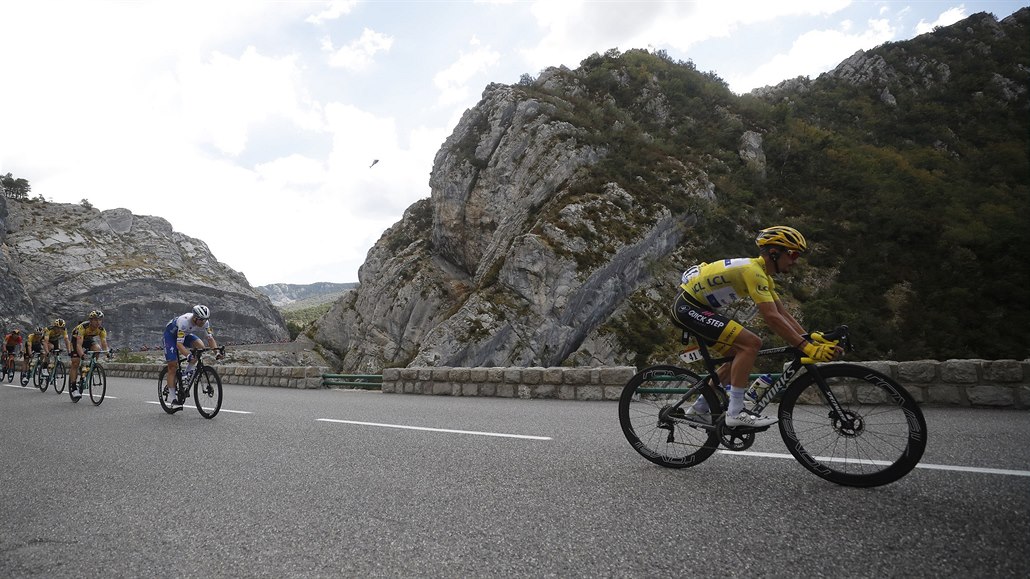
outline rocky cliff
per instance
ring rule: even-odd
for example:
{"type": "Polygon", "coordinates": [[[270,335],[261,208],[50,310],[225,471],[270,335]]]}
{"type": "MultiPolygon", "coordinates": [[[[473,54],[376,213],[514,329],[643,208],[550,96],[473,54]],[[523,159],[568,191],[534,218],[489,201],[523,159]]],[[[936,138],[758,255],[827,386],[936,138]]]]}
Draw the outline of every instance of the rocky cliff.
{"type": "Polygon", "coordinates": [[[982,195],[1025,214],[1026,162],[998,172],[985,149],[1026,142],[1027,8],[1001,22],[984,13],[919,40],[861,52],[818,80],[796,79],[742,98],[732,94],[716,75],[642,51],[590,56],[577,70],[549,69],[530,83],[487,86],[479,105],[466,112],[435,158],[429,198],[416,202],[373,248],[359,272],[359,285],[311,327],[308,335],[337,356],[336,364],[348,371],[376,371],[389,366],[532,366],[630,364],[674,360],[678,342],[666,314],[682,269],[705,258],[753,254],[754,231],[784,221],[811,233],[817,250],[793,280],[782,281],[781,296],[798,318],[824,324],[846,322],[883,341],[878,351],[898,349],[908,356],[943,356],[958,343],[954,332],[934,337],[932,313],[915,309],[940,287],[936,255],[964,255],[963,265],[1002,259],[996,248],[1026,245],[1003,211],[981,216],[997,225],[988,246],[973,234],[941,233],[941,220],[956,231],[972,231],[959,218],[980,211],[982,195]],[[910,219],[931,204],[940,209],[926,225],[910,219]],[[982,190],[985,173],[1005,184],[1001,189],[982,190]]]}
{"type": "Polygon", "coordinates": [[[166,219],[134,215],[124,208],[102,211],[77,205],[0,199],[0,318],[5,324],[28,328],[62,316],[71,324],[81,321],[93,308],[103,309],[111,347],[119,348],[159,345],[163,328],[171,317],[187,312],[193,303],[204,303],[212,309],[212,325],[221,344],[282,341],[289,337],[282,317],[266,297],[253,289],[244,276],[218,261],[203,242],[174,231],[166,219]]]}

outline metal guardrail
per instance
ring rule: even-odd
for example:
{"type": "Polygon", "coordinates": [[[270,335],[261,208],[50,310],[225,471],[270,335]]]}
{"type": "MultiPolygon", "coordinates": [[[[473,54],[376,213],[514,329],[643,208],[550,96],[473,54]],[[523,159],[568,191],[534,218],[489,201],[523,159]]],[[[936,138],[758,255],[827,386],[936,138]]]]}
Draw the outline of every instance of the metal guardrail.
{"type": "Polygon", "coordinates": [[[349,386],[357,388],[373,390],[381,390],[382,386],[382,375],[360,374],[322,374],[322,386],[328,387],[337,386],[349,386]]]}

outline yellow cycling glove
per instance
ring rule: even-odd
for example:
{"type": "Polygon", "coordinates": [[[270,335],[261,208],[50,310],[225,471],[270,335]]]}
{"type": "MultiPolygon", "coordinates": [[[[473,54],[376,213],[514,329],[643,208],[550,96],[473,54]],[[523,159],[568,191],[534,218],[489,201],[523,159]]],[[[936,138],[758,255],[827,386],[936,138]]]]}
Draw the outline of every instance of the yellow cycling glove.
{"type": "Polygon", "coordinates": [[[817,362],[827,362],[833,359],[836,355],[836,347],[835,343],[829,343],[825,342],[816,344],[816,343],[807,342],[803,347],[802,350],[805,355],[817,362]]]}

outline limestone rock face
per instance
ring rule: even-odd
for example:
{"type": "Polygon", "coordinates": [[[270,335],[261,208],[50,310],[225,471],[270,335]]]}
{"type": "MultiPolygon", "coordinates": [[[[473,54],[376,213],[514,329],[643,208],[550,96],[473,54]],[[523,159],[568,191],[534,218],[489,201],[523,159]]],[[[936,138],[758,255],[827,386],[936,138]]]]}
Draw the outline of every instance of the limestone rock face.
{"type": "Polygon", "coordinates": [[[62,316],[71,324],[80,322],[93,308],[104,310],[110,345],[116,348],[159,345],[164,325],[173,317],[188,311],[197,302],[212,308],[212,325],[221,344],[280,341],[289,338],[282,316],[263,295],[252,288],[242,274],[217,261],[203,242],[174,231],[167,221],[158,217],[134,215],[126,209],[99,210],[68,204],[7,200],[3,244],[0,248],[0,316],[6,323],[28,328],[62,316]]]}
{"type": "MultiPolygon", "coordinates": [[[[370,251],[359,273],[359,288],[345,296],[316,325],[312,338],[337,355],[339,364],[349,371],[373,371],[397,365],[481,366],[553,366],[571,357],[625,300],[654,276],[648,265],[668,255],[682,239],[689,217],[674,215],[663,205],[643,202],[614,182],[592,190],[577,190],[580,178],[609,153],[608,148],[587,130],[566,120],[574,107],[569,101],[579,89],[574,81],[553,68],[541,75],[536,84],[560,91],[555,98],[536,98],[517,87],[490,84],[477,107],[468,110],[436,156],[430,181],[432,196],[413,205],[370,251]]],[[[681,183],[675,189],[678,195],[710,200],[715,187],[701,169],[675,162],[681,183]]],[[[645,93],[646,114],[661,121],[661,98],[645,93]]],[[[609,361],[613,352],[597,349],[578,358],[609,361]]]]}

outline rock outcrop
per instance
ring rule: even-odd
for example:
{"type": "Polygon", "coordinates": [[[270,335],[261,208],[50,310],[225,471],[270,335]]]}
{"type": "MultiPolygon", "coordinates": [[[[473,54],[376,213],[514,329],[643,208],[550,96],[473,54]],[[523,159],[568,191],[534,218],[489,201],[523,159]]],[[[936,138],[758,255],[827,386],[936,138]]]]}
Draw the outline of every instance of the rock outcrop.
{"type": "Polygon", "coordinates": [[[82,320],[91,309],[103,309],[111,346],[134,348],[159,345],[162,329],[170,318],[188,311],[193,303],[204,303],[213,309],[212,323],[220,343],[278,342],[289,338],[282,316],[265,296],[254,290],[240,273],[217,261],[204,242],[176,232],[163,218],[134,215],[126,209],[98,210],[77,205],[31,201],[5,200],[7,213],[0,252],[0,316],[6,323],[28,328],[62,316],[71,324],[82,320]]]}
{"type": "MultiPolygon", "coordinates": [[[[829,231],[867,227],[864,209],[849,216],[839,216],[832,179],[814,184],[831,166],[812,172],[807,161],[832,143],[835,155],[884,149],[879,159],[893,159],[900,145],[934,148],[968,146],[972,141],[953,132],[947,143],[935,145],[952,114],[925,120],[929,136],[896,131],[890,116],[909,112],[916,98],[936,100],[940,93],[965,104],[983,90],[989,107],[1023,106],[1026,68],[1003,58],[991,65],[1000,73],[979,87],[951,86],[958,66],[969,66],[960,50],[913,50],[903,43],[857,53],[820,79],[797,78],[744,98],[733,95],[717,77],[642,51],[590,56],[579,69],[553,68],[513,86],[490,84],[475,107],[467,111],[437,154],[430,180],[431,196],[412,205],[370,251],[359,273],[359,288],[347,294],[307,331],[345,371],[377,372],[387,367],[630,365],[675,360],[677,344],[667,311],[683,268],[712,255],[745,255],[754,249],[747,240],[771,221],[820,225],[826,250],[799,278],[800,295],[810,299],[833,284],[838,272],[829,231]],[[858,103],[851,110],[826,109],[843,102],[858,103]],[[792,196],[794,187],[804,187],[808,195],[792,196]],[[737,206],[719,207],[729,197],[737,206]]],[[[977,15],[948,32],[928,40],[983,50],[984,38],[1009,38],[1005,54],[1020,54],[1029,10],[999,25],[990,15],[977,15]]],[[[800,304],[784,289],[785,305],[800,317],[800,304]]],[[[833,248],[841,255],[864,240],[852,239],[850,246],[833,248]]]]}

